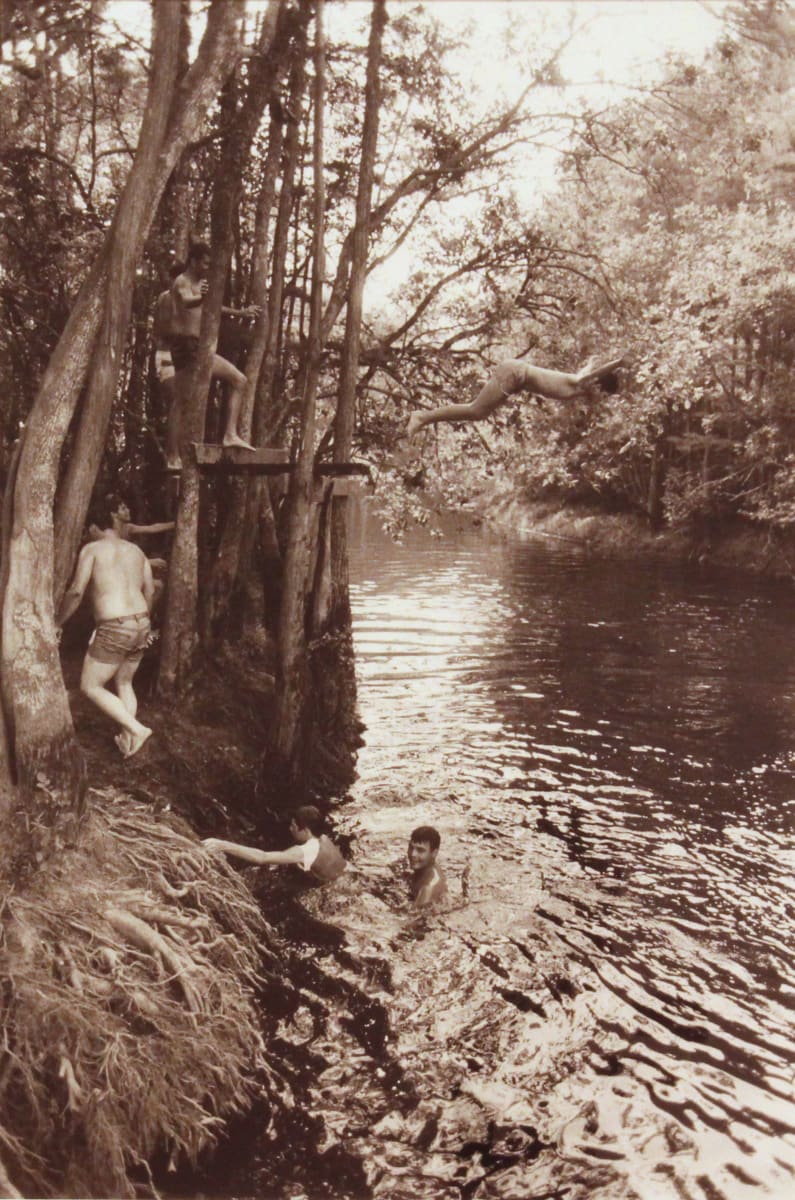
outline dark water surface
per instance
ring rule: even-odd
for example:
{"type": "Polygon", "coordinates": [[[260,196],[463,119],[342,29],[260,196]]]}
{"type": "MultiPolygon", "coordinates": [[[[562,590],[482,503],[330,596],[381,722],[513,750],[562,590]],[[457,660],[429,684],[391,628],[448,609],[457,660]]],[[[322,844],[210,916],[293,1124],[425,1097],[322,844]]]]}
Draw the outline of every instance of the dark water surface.
{"type": "Polygon", "coordinates": [[[361,715],[367,726],[353,801],[342,811],[358,838],[359,870],[384,884],[384,905],[360,908],[361,944],[387,952],[395,970],[388,998],[397,1058],[415,1077],[422,1101],[412,1119],[387,1113],[375,1129],[384,1153],[371,1153],[370,1183],[377,1195],[396,1197],[726,1198],[795,1196],[795,995],[794,940],[795,591],[723,573],[595,560],[564,542],[498,542],[473,532],[436,540],[420,532],[398,546],[369,529],[354,552],[354,610],[361,715]],[[440,827],[454,910],[415,935],[397,933],[387,885],[411,829],[424,822],[440,827]]]}

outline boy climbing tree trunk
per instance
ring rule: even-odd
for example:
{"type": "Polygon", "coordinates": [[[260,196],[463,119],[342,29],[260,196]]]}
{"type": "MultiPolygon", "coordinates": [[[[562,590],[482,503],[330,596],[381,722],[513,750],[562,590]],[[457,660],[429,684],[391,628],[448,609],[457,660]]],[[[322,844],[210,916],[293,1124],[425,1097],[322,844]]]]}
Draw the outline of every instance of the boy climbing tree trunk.
{"type": "Polygon", "coordinates": [[[83,366],[83,377],[88,379],[88,388],[80,415],[70,462],[58,496],[56,552],[56,585],[58,598],[68,582],[106,440],[129,321],[135,272],[153,217],[171,175],[189,141],[193,141],[221,85],[237,63],[241,51],[240,24],[244,6],[243,0],[213,0],[208,13],[206,29],[197,56],[180,84],[177,76],[183,35],[180,5],[157,3],[152,9],[161,26],[168,14],[170,67],[162,79],[157,71],[150,76],[157,105],[139,141],[137,155],[141,160],[134,188],[127,187],[109,238],[113,253],[113,267],[103,278],[97,317],[101,325],[98,338],[96,325],[90,338],[91,359],[83,366]]]}
{"type": "MultiPolygon", "coordinates": [[[[107,390],[103,400],[109,411],[113,399],[119,362],[117,334],[128,303],[115,289],[119,275],[131,284],[136,262],[167,177],[188,140],[195,135],[220,81],[235,63],[238,51],[238,5],[214,2],[211,11],[193,74],[176,97],[180,8],[167,2],[154,4],[150,86],[134,162],[118,203],[115,219],[81,288],[65,329],[48,364],[21,440],[14,478],[8,481],[4,507],[1,646],[3,739],[7,750],[5,776],[12,779],[25,809],[25,821],[10,819],[13,798],[0,807],[9,839],[13,836],[23,863],[32,864],[34,850],[43,852],[57,843],[49,831],[72,823],[80,809],[84,775],[82,757],[76,743],[57,651],[54,622],[55,550],[53,507],[62,447],[92,361],[98,354],[107,390]]],[[[70,511],[63,510],[59,538],[72,537],[75,546],[94,479],[86,477],[70,511]]],[[[85,445],[78,437],[75,454],[85,445]]]]}

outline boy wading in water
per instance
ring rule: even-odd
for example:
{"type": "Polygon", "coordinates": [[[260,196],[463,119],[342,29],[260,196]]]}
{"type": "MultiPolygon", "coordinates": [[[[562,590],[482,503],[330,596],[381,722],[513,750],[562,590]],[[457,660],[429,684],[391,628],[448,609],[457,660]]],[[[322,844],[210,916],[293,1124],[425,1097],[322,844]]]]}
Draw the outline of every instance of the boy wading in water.
{"type": "Polygon", "coordinates": [[[588,395],[598,388],[613,393],[619,389],[615,374],[623,364],[624,359],[618,358],[593,367],[590,363],[576,375],[543,368],[521,359],[506,359],[496,367],[491,377],[471,403],[450,405],[411,413],[406,434],[410,438],[425,426],[442,422],[477,421],[483,420],[505,403],[509,397],[520,392],[528,392],[540,397],[558,400],[580,399],[588,395]]]}
{"type": "MultiPolygon", "coordinates": [[[[190,375],[198,357],[202,305],[208,289],[207,276],[210,264],[210,248],[206,243],[196,242],[190,248],[185,269],[174,281],[171,287],[171,309],[167,340],[176,377],[175,385],[179,393],[172,403],[184,403],[183,389],[189,385],[190,375]]],[[[229,386],[226,426],[222,441],[223,446],[255,449],[239,435],[238,422],[246,377],[226,359],[214,352],[212,363],[212,378],[221,380],[229,386]]],[[[243,309],[235,309],[224,306],[220,311],[227,316],[256,317],[262,312],[256,305],[243,309]]],[[[173,445],[169,446],[169,465],[174,469],[179,463],[173,445]]]]}
{"type": "Polygon", "coordinates": [[[114,741],[125,758],[136,754],[152,734],[152,729],[137,721],[137,700],[132,683],[144,651],[151,638],[150,611],[154,593],[153,570],[141,549],[118,535],[114,513],[106,528],[92,527],[94,539],[82,547],[72,581],[63,599],[56,623],[60,629],[78,607],[87,587],[90,593],[96,627],[89,642],[83,664],[80,683],[82,693],[122,728],[114,741]],[[115,694],[107,686],[113,683],[115,694]]]}
{"type": "Polygon", "coordinates": [[[324,883],[334,880],[345,870],[346,862],[337,846],[322,832],[322,818],[317,808],[311,805],[297,808],[288,828],[296,844],[283,851],[266,851],[214,838],[205,839],[203,845],[210,851],[221,851],[230,856],[252,864],[294,864],[312,875],[315,880],[324,883]]]}
{"type": "Polygon", "coordinates": [[[436,861],[440,843],[440,834],[433,826],[420,826],[411,833],[407,854],[408,863],[412,873],[409,880],[409,888],[412,901],[415,907],[424,907],[447,897],[447,886],[443,871],[436,861]]]}

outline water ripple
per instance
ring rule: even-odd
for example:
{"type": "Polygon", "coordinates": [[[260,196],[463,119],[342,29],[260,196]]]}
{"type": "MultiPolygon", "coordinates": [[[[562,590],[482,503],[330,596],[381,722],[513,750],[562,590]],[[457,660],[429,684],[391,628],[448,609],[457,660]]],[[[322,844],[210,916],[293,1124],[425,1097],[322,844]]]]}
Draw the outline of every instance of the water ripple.
{"type": "Polygon", "coordinates": [[[546,1133],[558,1156],[512,1169],[513,1195],[545,1194],[539,1184],[566,1181],[574,1197],[644,1196],[654,1200],[795,1194],[795,999],[792,770],[795,759],[795,647],[790,628],[791,603],[779,588],[716,575],[592,562],[582,555],[464,537],[441,543],[419,538],[397,548],[373,535],[355,562],[354,610],[361,711],[367,729],[354,805],[373,861],[394,859],[413,825],[430,821],[442,829],[444,860],[453,882],[471,870],[475,908],[458,914],[454,941],[428,937],[406,969],[406,1029],[424,1015],[440,1036],[474,1037],[474,1027],[490,1030],[486,1055],[493,1076],[514,1087],[546,1079],[546,1133]],[[476,970],[463,971],[461,944],[491,946],[492,998],[484,1009],[476,970]],[[423,986],[429,973],[449,1000],[446,1017],[428,1008],[423,986]],[[561,971],[539,981],[535,967],[541,954],[560,956],[561,971]]]}

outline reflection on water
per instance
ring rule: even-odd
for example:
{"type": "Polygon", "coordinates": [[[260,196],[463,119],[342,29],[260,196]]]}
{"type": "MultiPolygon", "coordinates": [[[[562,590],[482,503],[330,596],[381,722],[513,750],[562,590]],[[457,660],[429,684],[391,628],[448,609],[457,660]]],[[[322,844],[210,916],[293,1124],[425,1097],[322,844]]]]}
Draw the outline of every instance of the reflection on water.
{"type": "MultiPolygon", "coordinates": [[[[422,1168],[422,1195],[725,1197],[795,1195],[793,892],[793,763],[795,759],[795,647],[792,591],[730,576],[593,561],[562,544],[496,544],[471,533],[438,542],[420,534],[398,547],[369,530],[354,560],[354,608],[361,714],[368,728],[353,808],[363,851],[375,871],[401,852],[411,827],[430,821],[443,831],[442,859],[453,882],[469,867],[469,899],[396,963],[395,1023],[408,1055],[425,1040],[441,1082],[453,1058],[468,1082],[445,1099],[422,1168]],[[478,1151],[482,1182],[467,1182],[444,1166],[444,1126],[466,1104],[513,1129],[533,1143],[517,1154],[478,1151]],[[529,1095],[537,1099],[522,1123],[516,1114],[529,1095]],[[488,1004],[481,984],[487,962],[488,1004]]],[[[403,1196],[393,1177],[377,1194],[403,1196]]]]}

